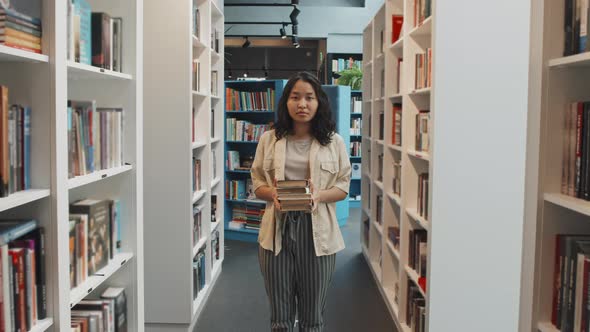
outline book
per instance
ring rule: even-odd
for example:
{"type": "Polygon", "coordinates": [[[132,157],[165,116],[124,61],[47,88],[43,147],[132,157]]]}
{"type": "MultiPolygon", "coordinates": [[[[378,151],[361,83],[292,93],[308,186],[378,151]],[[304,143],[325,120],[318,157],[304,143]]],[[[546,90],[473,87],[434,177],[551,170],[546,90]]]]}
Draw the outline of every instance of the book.
{"type": "Polygon", "coordinates": [[[281,206],[281,212],[294,211],[311,211],[312,203],[312,195],[310,189],[310,182],[307,180],[282,180],[277,182],[277,198],[281,206]]]}
{"type": "Polygon", "coordinates": [[[401,34],[401,32],[403,24],[403,15],[392,15],[392,37],[391,42],[392,44],[398,41],[401,34]]]}
{"type": "Polygon", "coordinates": [[[125,288],[113,287],[109,287],[102,293],[101,298],[114,301],[115,323],[115,332],[127,332],[127,301],[125,292],[125,288]]]}
{"type": "Polygon", "coordinates": [[[70,205],[70,213],[84,214],[88,215],[88,274],[92,275],[107,265],[110,257],[110,245],[111,237],[109,233],[111,226],[111,217],[109,200],[100,200],[86,199],[74,203],[70,205]]]}
{"type": "Polygon", "coordinates": [[[21,237],[34,230],[38,225],[38,220],[0,220],[0,246],[8,243],[21,237]]]}

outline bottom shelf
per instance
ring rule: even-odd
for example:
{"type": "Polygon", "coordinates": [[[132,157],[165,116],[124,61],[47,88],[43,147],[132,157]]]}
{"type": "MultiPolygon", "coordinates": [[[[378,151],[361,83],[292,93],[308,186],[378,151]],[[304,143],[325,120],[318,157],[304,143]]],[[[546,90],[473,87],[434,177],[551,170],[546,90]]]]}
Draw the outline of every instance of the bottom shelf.
{"type": "Polygon", "coordinates": [[[206,297],[209,290],[209,285],[205,285],[203,289],[200,290],[198,295],[196,299],[193,302],[193,316],[195,316],[198,310],[204,303],[203,303],[206,297]]]}

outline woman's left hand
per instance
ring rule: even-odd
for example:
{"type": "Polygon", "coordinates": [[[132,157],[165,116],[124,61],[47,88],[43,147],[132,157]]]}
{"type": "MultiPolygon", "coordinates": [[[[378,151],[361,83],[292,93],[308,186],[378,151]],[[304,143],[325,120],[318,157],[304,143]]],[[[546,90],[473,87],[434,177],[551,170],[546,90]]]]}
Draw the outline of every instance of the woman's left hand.
{"type": "Polygon", "coordinates": [[[321,201],[320,196],[320,190],[315,188],[315,187],[311,179],[309,179],[310,189],[312,196],[312,203],[311,201],[312,207],[312,212],[316,210],[318,206],[321,201]]]}

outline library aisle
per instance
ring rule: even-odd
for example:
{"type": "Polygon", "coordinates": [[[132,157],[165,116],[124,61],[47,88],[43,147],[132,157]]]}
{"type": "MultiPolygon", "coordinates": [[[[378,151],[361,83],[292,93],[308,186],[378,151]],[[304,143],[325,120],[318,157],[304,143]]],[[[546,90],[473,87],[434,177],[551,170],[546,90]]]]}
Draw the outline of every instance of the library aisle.
{"type": "MultiPolygon", "coordinates": [[[[347,248],[337,254],[335,274],[329,292],[325,319],[327,332],[346,331],[397,332],[382,296],[374,283],[368,266],[363,258],[359,241],[360,233],[360,208],[351,208],[348,222],[341,228],[347,248]]],[[[226,254],[224,262],[224,270],[214,288],[193,331],[245,332],[264,331],[268,330],[268,319],[269,309],[261,273],[260,273],[257,255],[257,243],[226,240],[226,254]]]]}

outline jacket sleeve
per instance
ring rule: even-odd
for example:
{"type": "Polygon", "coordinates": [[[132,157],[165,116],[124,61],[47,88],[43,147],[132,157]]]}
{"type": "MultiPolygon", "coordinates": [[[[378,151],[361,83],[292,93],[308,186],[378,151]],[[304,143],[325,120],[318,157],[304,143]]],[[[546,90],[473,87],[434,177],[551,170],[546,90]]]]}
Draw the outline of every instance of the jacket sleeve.
{"type": "Polygon", "coordinates": [[[348,194],[349,192],[351,172],[351,166],[350,161],[346,147],[342,138],[339,135],[337,141],[338,146],[339,162],[339,171],[336,182],[334,186],[340,189],[348,194]]]}
{"type": "Polygon", "coordinates": [[[253,187],[253,192],[255,193],[257,189],[264,185],[267,185],[266,178],[264,173],[263,164],[263,160],[265,159],[264,152],[265,149],[264,146],[267,142],[268,132],[263,134],[260,139],[256,150],[255,157],[250,171],[253,187]]]}

